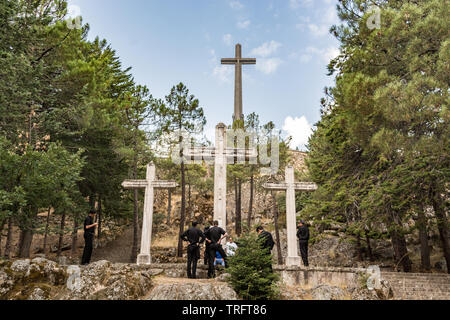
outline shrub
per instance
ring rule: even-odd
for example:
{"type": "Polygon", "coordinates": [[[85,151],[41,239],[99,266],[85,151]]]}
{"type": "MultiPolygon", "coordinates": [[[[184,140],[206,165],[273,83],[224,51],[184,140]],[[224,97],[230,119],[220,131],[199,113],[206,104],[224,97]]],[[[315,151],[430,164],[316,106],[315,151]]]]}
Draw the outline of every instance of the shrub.
{"type": "Polygon", "coordinates": [[[277,284],[279,277],[272,271],[272,256],[263,249],[261,243],[255,234],[249,234],[239,239],[238,244],[239,247],[235,256],[229,259],[229,270],[230,276],[228,280],[230,284],[240,297],[246,300],[262,300],[275,299],[279,296],[277,284]]]}

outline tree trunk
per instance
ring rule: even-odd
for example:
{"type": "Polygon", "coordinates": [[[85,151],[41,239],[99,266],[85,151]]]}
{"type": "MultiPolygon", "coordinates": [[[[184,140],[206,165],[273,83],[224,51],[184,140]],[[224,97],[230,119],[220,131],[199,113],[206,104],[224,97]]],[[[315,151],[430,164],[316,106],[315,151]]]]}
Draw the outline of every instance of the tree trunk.
{"type": "Polygon", "coordinates": [[[192,219],[193,217],[192,203],[191,198],[191,185],[189,182],[188,187],[188,199],[189,215],[189,219],[192,219]]]}
{"type": "Polygon", "coordinates": [[[439,193],[435,191],[433,194],[432,200],[436,218],[437,220],[437,224],[445,258],[447,266],[447,271],[450,275],[450,246],[449,241],[448,220],[447,215],[445,209],[445,204],[439,193]]]}
{"type": "Polygon", "coordinates": [[[6,241],[5,246],[5,250],[4,255],[7,259],[11,259],[12,238],[13,228],[13,221],[12,217],[9,217],[8,222],[8,228],[6,241]]]}
{"type": "Polygon", "coordinates": [[[371,243],[369,235],[370,234],[366,231],[365,235],[366,241],[368,252],[369,257],[370,261],[374,261],[373,251],[372,250],[371,243]]]}
{"type": "Polygon", "coordinates": [[[18,257],[21,258],[30,258],[31,256],[31,251],[30,253],[34,233],[34,229],[35,217],[36,217],[38,213],[38,209],[36,209],[30,208],[31,219],[30,220],[21,230],[18,257]]]}
{"type": "Polygon", "coordinates": [[[419,232],[420,246],[421,244],[420,250],[421,248],[421,267],[422,271],[430,271],[431,269],[430,254],[430,250],[428,241],[428,237],[427,222],[423,206],[419,208],[418,215],[418,221],[417,221],[419,232]]]}
{"type": "Polygon", "coordinates": [[[167,220],[167,224],[169,227],[171,223],[171,219],[172,203],[172,191],[170,188],[168,191],[168,203],[167,220]]]}
{"type": "Polygon", "coordinates": [[[102,230],[102,199],[100,194],[98,197],[98,233],[97,237],[100,241],[102,230]]]}
{"type": "Polygon", "coordinates": [[[242,183],[241,179],[238,179],[238,209],[239,209],[237,213],[237,235],[240,236],[241,236],[242,230],[242,183]]]}
{"type": "Polygon", "coordinates": [[[0,223],[0,258],[2,255],[2,243],[3,231],[5,223],[5,220],[2,220],[0,223]]]}
{"type": "Polygon", "coordinates": [[[359,234],[356,237],[356,241],[358,256],[358,261],[363,261],[362,250],[361,242],[361,238],[359,234]]]}
{"type": "Polygon", "coordinates": [[[241,186],[240,188],[241,183],[239,179],[235,178],[234,178],[235,198],[235,231],[238,238],[241,234],[242,217],[241,212],[241,186]]]}
{"type": "MultiPolygon", "coordinates": [[[[181,188],[182,186],[181,194],[182,192],[181,207],[180,218],[179,235],[180,235],[184,232],[184,228],[186,216],[186,191],[185,170],[185,165],[183,161],[181,164],[181,188]]],[[[183,243],[180,237],[178,235],[178,241],[177,256],[182,258],[183,254],[183,243]]]]}
{"type": "Polygon", "coordinates": [[[58,258],[61,254],[63,245],[64,238],[65,220],[66,216],[65,212],[63,213],[62,213],[60,225],[59,236],[57,252],[57,253],[58,258]]]}
{"type": "Polygon", "coordinates": [[[397,266],[402,265],[403,271],[406,272],[411,272],[412,268],[412,262],[411,262],[407,248],[405,237],[401,230],[402,227],[400,218],[396,214],[396,213],[392,211],[388,211],[386,216],[389,224],[391,228],[390,232],[391,242],[394,250],[395,258],[397,266]]]}
{"type": "Polygon", "coordinates": [[[249,232],[251,229],[252,214],[253,210],[254,192],[254,176],[252,173],[250,181],[250,191],[249,208],[247,220],[247,226],[249,232]]]}
{"type": "Polygon", "coordinates": [[[51,207],[49,207],[48,211],[48,215],[47,215],[45,231],[44,235],[43,246],[43,251],[44,255],[47,255],[48,249],[47,251],[47,246],[48,232],[50,221],[51,207]]]}
{"type": "Polygon", "coordinates": [[[33,235],[33,230],[27,229],[23,229],[25,230],[21,230],[18,257],[21,258],[30,258],[30,252],[32,243],[33,235]]]}
{"type": "Polygon", "coordinates": [[[72,245],[71,252],[73,258],[74,256],[75,258],[76,254],[78,239],[78,227],[79,225],[78,220],[76,214],[74,217],[74,222],[72,234],[72,245]]]}
{"type": "Polygon", "coordinates": [[[277,257],[278,263],[279,265],[283,265],[283,259],[282,255],[280,238],[278,222],[278,215],[279,215],[277,203],[275,194],[272,190],[271,193],[273,204],[273,216],[275,229],[277,252],[277,257]]]}
{"type": "Polygon", "coordinates": [[[134,191],[134,202],[133,223],[133,240],[131,254],[130,259],[132,263],[136,261],[137,261],[139,234],[138,236],[139,230],[139,198],[138,200],[139,194],[139,192],[136,188],[134,191]]]}

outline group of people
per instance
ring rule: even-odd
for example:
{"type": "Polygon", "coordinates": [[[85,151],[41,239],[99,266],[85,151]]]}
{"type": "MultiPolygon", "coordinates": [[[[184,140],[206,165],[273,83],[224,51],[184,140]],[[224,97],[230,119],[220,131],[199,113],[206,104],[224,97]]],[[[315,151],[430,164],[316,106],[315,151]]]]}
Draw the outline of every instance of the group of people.
{"type": "MultiPolygon", "coordinates": [[[[197,264],[200,258],[200,246],[205,241],[204,262],[208,266],[208,278],[215,278],[215,269],[218,264],[228,268],[228,258],[234,256],[238,248],[238,246],[223,228],[219,227],[218,221],[214,221],[213,226],[205,228],[204,233],[198,228],[199,224],[197,222],[193,222],[191,227],[181,235],[181,239],[189,243],[187,250],[188,261],[187,262],[187,274],[189,278],[196,279],[197,264]],[[222,241],[227,237],[227,243],[222,247],[222,241]]],[[[84,236],[85,244],[81,264],[86,265],[90,263],[93,247],[93,243],[95,235],[95,230],[98,225],[95,221],[96,214],[96,210],[91,210],[86,218],[84,222],[84,236]]],[[[300,219],[297,236],[299,240],[301,256],[305,267],[309,266],[308,257],[308,245],[310,237],[309,229],[304,221],[300,219]]],[[[256,230],[264,248],[270,254],[275,244],[272,235],[260,225],[256,230]]]]}
{"type": "Polygon", "coordinates": [[[180,236],[183,241],[189,242],[187,249],[187,255],[188,259],[187,264],[187,272],[188,278],[195,279],[196,277],[197,265],[200,258],[200,247],[203,242],[205,242],[204,262],[208,265],[208,278],[215,278],[215,267],[220,264],[227,268],[228,266],[228,258],[234,255],[237,249],[237,244],[233,242],[233,239],[227,234],[225,230],[220,227],[218,221],[214,221],[213,226],[205,228],[204,233],[199,229],[197,222],[193,222],[191,227],[180,236]],[[228,237],[228,241],[224,249],[221,242],[228,237]]]}

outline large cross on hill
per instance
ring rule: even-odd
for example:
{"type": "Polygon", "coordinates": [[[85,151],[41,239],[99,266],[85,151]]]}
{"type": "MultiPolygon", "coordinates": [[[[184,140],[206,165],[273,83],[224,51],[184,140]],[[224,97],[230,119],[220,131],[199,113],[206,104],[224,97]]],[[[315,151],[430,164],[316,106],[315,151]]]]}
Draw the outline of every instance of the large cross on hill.
{"type": "Polygon", "coordinates": [[[256,58],[242,58],[242,47],[240,44],[236,44],[236,51],[235,58],[225,58],[221,60],[221,63],[225,65],[235,65],[235,102],[234,109],[233,122],[237,120],[244,120],[243,110],[242,93],[242,65],[251,64],[256,64],[256,58]]]}

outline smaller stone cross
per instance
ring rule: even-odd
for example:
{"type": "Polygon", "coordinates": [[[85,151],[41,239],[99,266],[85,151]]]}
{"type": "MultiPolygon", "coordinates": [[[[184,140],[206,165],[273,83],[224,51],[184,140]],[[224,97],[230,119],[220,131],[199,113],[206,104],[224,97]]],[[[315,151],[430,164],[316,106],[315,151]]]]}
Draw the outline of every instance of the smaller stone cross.
{"type": "Polygon", "coordinates": [[[296,214],[295,191],[314,191],[318,188],[315,183],[305,182],[295,182],[294,168],[291,166],[287,166],[285,172],[285,183],[266,183],[262,186],[267,190],[282,191],[286,191],[286,208],[287,230],[287,244],[288,254],[285,265],[290,266],[300,266],[300,258],[298,254],[298,248],[296,234],[296,214]]]}
{"type": "Polygon", "coordinates": [[[175,188],[178,186],[176,182],[172,181],[160,181],[156,180],[156,168],[152,163],[147,166],[146,180],[126,180],[122,183],[122,187],[126,189],[145,189],[144,210],[141,243],[141,249],[137,259],[137,265],[151,265],[151,253],[150,253],[152,234],[153,214],[154,192],[155,189],[170,189],[175,188]]]}

